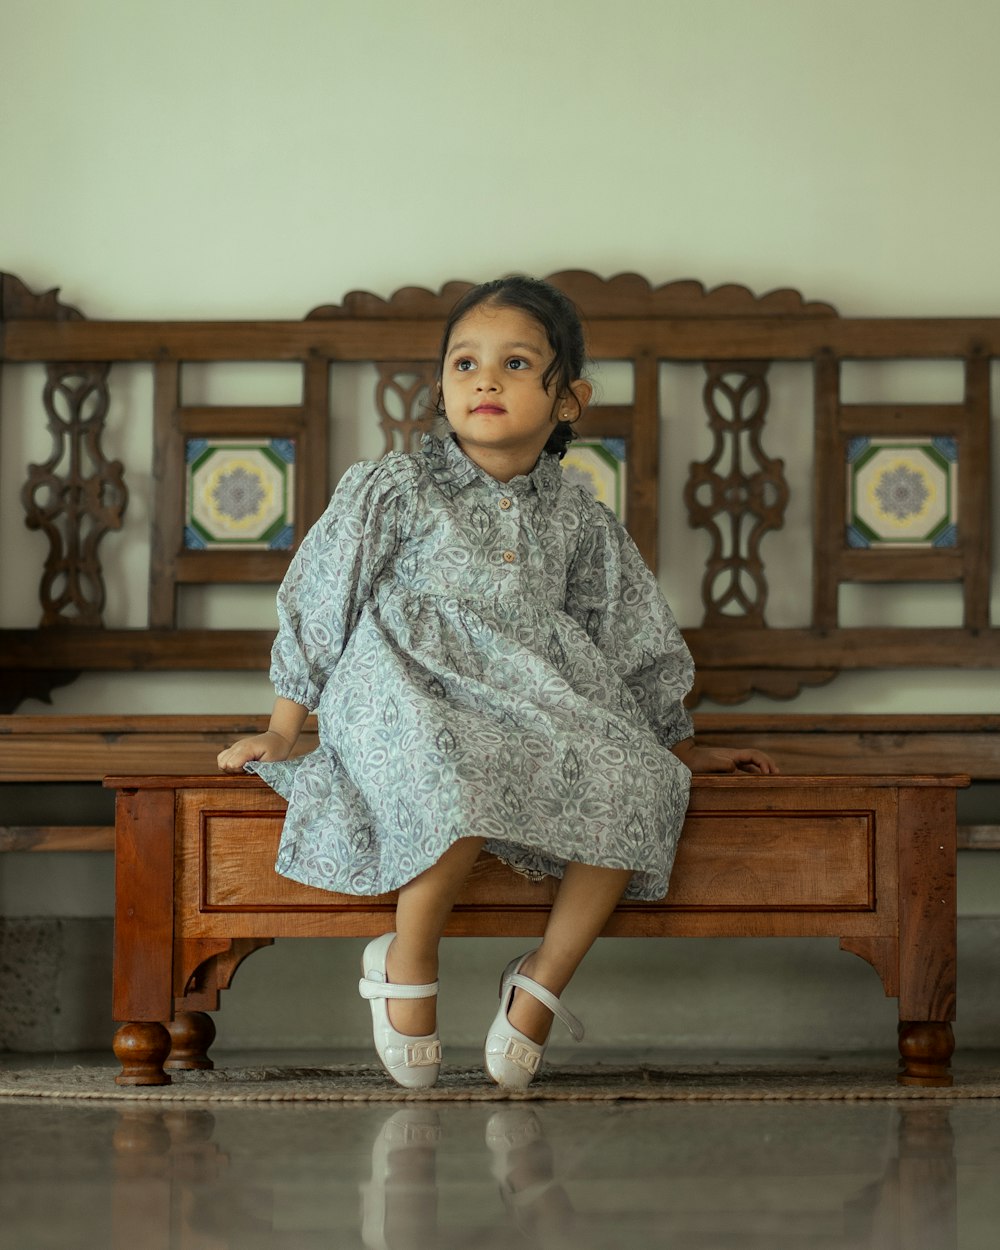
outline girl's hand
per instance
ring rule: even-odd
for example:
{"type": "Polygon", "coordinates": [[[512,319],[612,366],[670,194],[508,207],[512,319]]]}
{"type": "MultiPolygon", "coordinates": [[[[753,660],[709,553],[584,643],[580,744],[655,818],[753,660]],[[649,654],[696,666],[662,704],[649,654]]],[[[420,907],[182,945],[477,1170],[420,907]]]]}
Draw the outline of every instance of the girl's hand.
{"type": "Polygon", "coordinates": [[[222,772],[241,772],[246,763],[252,761],[263,761],[267,762],[285,760],[290,753],[291,744],[279,734],[269,730],[262,734],[242,739],[220,752],[217,757],[217,765],[222,772]]]}
{"type": "Polygon", "coordinates": [[[778,766],[766,753],[755,748],[737,748],[697,746],[692,738],[674,745],[672,751],[693,773],[730,773],[741,772],[764,775],[774,775],[780,772],[778,766]]]}

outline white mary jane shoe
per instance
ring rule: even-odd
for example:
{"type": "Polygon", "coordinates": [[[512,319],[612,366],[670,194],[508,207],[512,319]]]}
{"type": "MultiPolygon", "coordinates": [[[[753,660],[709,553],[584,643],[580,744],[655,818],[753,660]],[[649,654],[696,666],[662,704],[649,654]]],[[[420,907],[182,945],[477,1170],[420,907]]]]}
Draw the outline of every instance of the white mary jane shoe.
{"type": "Polygon", "coordinates": [[[437,1080],[441,1058],[441,1047],[437,1032],[423,1036],[409,1036],[398,1033],[390,1023],[386,1000],[432,997],[438,993],[438,982],[421,985],[402,985],[388,982],[385,966],[387,953],[396,933],[390,932],[372,941],[365,949],[362,959],[363,976],[359,982],[359,992],[371,1005],[375,1048],[386,1072],[397,1084],[410,1089],[431,1088],[437,1080]]]}
{"type": "Polygon", "coordinates": [[[501,979],[499,1008],[487,1036],[484,1055],[487,1074],[502,1088],[512,1090],[525,1090],[538,1072],[547,1044],[539,1044],[510,1025],[507,1014],[515,989],[521,989],[529,993],[549,1009],[555,1017],[564,1023],[577,1042],[584,1037],[584,1028],[580,1021],[562,1005],[558,997],[539,983],[519,972],[520,967],[533,952],[529,952],[508,963],[501,979]]]}

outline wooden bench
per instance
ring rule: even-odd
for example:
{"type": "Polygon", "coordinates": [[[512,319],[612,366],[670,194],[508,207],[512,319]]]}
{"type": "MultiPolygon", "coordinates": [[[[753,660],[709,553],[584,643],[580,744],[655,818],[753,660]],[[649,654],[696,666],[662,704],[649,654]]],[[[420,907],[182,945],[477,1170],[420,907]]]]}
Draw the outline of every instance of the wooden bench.
{"type": "MultiPolygon", "coordinates": [[[[949,1085],[955,1009],[956,925],[956,789],[969,783],[964,775],[696,777],[668,900],[620,905],[605,930],[608,936],[681,937],[831,936],[875,967],[887,995],[899,998],[900,1081],[905,1084],[949,1085]]],[[[105,784],[116,789],[116,912],[114,970],[115,1053],[123,1065],[116,1082],[134,1087],[169,1083],[167,1068],[211,1067],[207,1052],[215,1033],[210,1017],[243,958],[278,937],[372,936],[391,928],[395,898],[335,895],[277,876],[273,867],[284,811],[284,802],[256,777],[111,775],[105,784]]],[[[531,883],[484,854],[450,918],[448,935],[539,936],[553,895],[554,882],[531,883]]]]}

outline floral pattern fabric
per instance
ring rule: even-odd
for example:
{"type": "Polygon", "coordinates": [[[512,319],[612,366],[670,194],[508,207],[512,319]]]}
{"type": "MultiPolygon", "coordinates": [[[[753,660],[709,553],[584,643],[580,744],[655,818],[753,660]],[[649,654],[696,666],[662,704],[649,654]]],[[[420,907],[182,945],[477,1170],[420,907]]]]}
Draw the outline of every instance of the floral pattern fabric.
{"type": "Polygon", "coordinates": [[[313,753],[284,762],[247,764],[289,801],[276,869],[294,880],[336,892],[374,896],[411,881],[462,836],[484,837],[486,849],[528,876],[561,875],[567,860],[634,870],[625,897],[650,900],[664,896],[688,799],[690,772],[667,748],[693,732],[682,701],[694,678],[691,657],[658,585],[617,518],[582,489],[565,481],[557,458],[544,453],[531,474],[500,483],[478,468],[452,439],[426,436],[418,454],[395,453],[351,467],[294,558],[278,595],[279,628],[272,652],[271,679],[278,694],[317,711],[320,745],[313,753]]]}

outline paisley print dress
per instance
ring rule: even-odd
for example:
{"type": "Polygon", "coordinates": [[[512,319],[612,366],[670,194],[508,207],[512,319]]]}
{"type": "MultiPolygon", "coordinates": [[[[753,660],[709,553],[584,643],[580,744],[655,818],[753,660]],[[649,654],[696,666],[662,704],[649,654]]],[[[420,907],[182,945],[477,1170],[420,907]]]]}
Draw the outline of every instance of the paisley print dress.
{"type": "Polygon", "coordinates": [[[693,663],[673,616],[631,539],[611,512],[563,476],[557,457],[543,454],[532,472],[503,484],[479,469],[452,439],[426,436],[417,454],[398,453],[354,465],[344,476],[327,510],[301,544],[280,589],[271,675],[277,694],[317,711],[320,747],[289,761],[247,764],[289,801],[276,869],[293,880],[337,892],[374,896],[413,880],[464,835],[484,837],[487,850],[528,876],[561,875],[567,860],[634,870],[625,897],[650,900],[664,896],[688,799],[690,773],[667,748],[693,732],[682,701],[693,680],[693,663]]]}

